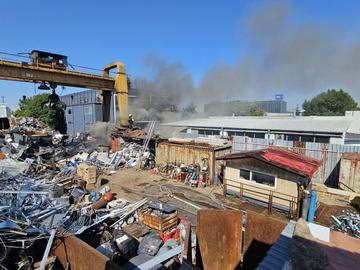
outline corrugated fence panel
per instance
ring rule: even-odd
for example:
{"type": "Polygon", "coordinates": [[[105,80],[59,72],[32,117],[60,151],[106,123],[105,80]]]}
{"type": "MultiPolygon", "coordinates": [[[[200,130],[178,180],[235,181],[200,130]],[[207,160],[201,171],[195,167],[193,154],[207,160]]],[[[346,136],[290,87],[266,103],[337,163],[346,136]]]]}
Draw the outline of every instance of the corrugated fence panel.
{"type": "Polygon", "coordinates": [[[233,151],[236,152],[241,151],[256,150],[268,147],[270,145],[285,147],[298,153],[304,154],[304,155],[315,158],[322,161],[322,164],[317,173],[313,177],[312,182],[323,183],[328,180],[332,177],[337,177],[336,172],[339,161],[341,157],[342,153],[349,152],[353,152],[360,153],[360,146],[346,145],[331,144],[313,143],[310,142],[304,143],[303,147],[299,147],[295,148],[293,141],[276,140],[270,140],[258,138],[250,138],[242,136],[233,136],[233,151]]]}

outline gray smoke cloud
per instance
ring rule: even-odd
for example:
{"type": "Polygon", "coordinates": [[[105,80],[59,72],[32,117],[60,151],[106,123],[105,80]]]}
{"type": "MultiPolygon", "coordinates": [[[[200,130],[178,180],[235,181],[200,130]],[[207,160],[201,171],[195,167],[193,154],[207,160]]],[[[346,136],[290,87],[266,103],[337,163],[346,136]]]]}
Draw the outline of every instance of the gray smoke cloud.
{"type": "MultiPolygon", "coordinates": [[[[360,86],[360,36],[353,38],[343,29],[331,25],[308,21],[304,22],[297,22],[288,1],[275,1],[254,10],[240,23],[239,28],[243,30],[239,36],[240,43],[246,41],[247,46],[239,55],[234,64],[220,63],[216,64],[207,71],[198,86],[194,87],[191,76],[181,63],[170,64],[160,58],[152,56],[144,61],[153,69],[152,79],[144,80],[143,89],[150,89],[156,93],[166,96],[171,103],[186,105],[192,100],[201,111],[203,104],[215,101],[223,101],[235,99],[259,99],[272,97],[277,93],[284,93],[285,97],[294,96],[300,105],[304,100],[330,88],[343,89],[351,94],[355,99],[359,100],[360,94],[357,90],[360,86]]],[[[164,102],[162,101],[152,109],[164,108],[164,102]]]]}
{"type": "Polygon", "coordinates": [[[293,13],[288,2],[284,1],[277,1],[259,8],[252,13],[241,26],[245,30],[243,34],[247,39],[249,43],[248,47],[237,60],[234,66],[224,64],[216,65],[207,72],[199,87],[197,97],[210,97],[210,101],[239,98],[246,99],[262,98],[272,96],[278,92],[282,93],[286,96],[295,95],[300,98],[299,102],[329,88],[341,88],[351,93],[355,98],[359,99],[360,95],[357,90],[360,85],[360,38],[350,39],[345,31],[330,25],[325,25],[313,22],[297,23],[293,21],[293,13]]]}
{"type": "Polygon", "coordinates": [[[91,137],[93,137],[99,145],[108,146],[111,144],[111,135],[113,126],[114,125],[106,122],[96,122],[96,123],[92,125],[89,132],[91,137]]]}
{"type": "Polygon", "coordinates": [[[191,103],[191,99],[194,92],[194,88],[192,78],[190,74],[182,63],[178,62],[174,63],[170,63],[158,55],[150,54],[144,58],[144,66],[148,74],[148,78],[136,78],[136,87],[138,90],[138,97],[130,107],[130,111],[134,114],[137,119],[150,120],[175,121],[181,119],[184,115],[181,110],[191,103]]]}

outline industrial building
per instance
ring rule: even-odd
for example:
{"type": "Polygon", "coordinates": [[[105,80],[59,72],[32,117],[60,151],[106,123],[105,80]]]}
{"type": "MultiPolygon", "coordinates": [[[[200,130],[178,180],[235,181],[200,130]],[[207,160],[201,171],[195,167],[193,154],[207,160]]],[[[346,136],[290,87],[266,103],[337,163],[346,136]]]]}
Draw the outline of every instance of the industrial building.
{"type": "Polygon", "coordinates": [[[9,107],[4,103],[0,103],[0,130],[4,129],[8,129],[10,126],[9,119],[11,115],[11,111],[9,107]]]}
{"type": "Polygon", "coordinates": [[[181,127],[185,128],[180,132],[190,136],[205,135],[213,135],[225,137],[234,136],[245,136],[253,138],[278,139],[292,141],[313,142],[337,144],[351,144],[355,145],[360,144],[360,111],[347,111],[344,116],[290,116],[278,117],[274,116],[254,117],[212,117],[206,118],[185,120],[168,123],[164,123],[165,126],[181,127]]]}
{"type": "Polygon", "coordinates": [[[204,105],[204,113],[208,116],[224,116],[239,115],[243,115],[248,114],[251,108],[255,106],[263,110],[268,113],[287,113],[287,102],[283,100],[282,94],[280,97],[276,96],[275,100],[254,101],[242,100],[237,100],[225,102],[218,102],[220,101],[210,103],[204,105]]]}
{"type": "MultiPolygon", "coordinates": [[[[73,135],[79,132],[88,132],[93,124],[97,122],[103,122],[103,99],[101,91],[95,90],[87,90],[85,91],[64,95],[60,97],[61,101],[65,103],[66,107],[65,114],[67,126],[67,133],[73,135]]],[[[111,96],[110,110],[110,114],[109,118],[111,123],[116,122],[117,113],[116,115],[117,108],[115,108],[115,104],[114,93],[111,96]]],[[[129,89],[129,103],[136,95],[135,89],[129,89]]]]}

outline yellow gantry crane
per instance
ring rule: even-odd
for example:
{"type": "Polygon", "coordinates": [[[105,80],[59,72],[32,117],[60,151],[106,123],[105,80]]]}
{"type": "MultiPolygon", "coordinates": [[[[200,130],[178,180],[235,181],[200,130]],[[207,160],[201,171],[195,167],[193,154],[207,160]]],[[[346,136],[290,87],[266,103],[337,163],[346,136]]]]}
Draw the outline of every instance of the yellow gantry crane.
{"type": "Polygon", "coordinates": [[[100,90],[102,90],[103,100],[103,119],[105,122],[109,121],[111,97],[111,92],[115,92],[117,96],[120,119],[120,126],[128,126],[128,79],[125,73],[124,63],[119,62],[114,62],[105,66],[102,75],[97,75],[75,71],[68,70],[67,57],[62,55],[33,50],[30,54],[31,62],[20,62],[5,60],[0,56],[0,79],[5,80],[47,84],[55,86],[59,85],[100,90]],[[110,74],[110,70],[115,70],[115,74],[112,78],[110,74]]]}

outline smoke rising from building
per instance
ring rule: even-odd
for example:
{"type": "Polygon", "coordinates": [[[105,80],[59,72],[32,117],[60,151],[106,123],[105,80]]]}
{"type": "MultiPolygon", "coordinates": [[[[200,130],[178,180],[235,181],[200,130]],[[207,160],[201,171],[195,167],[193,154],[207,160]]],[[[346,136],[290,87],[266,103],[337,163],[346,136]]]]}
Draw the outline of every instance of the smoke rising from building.
{"type": "Polygon", "coordinates": [[[305,23],[296,21],[288,1],[276,1],[253,10],[249,15],[239,26],[241,30],[240,43],[246,38],[246,48],[240,52],[234,64],[221,63],[216,64],[207,71],[198,86],[193,85],[191,76],[182,63],[170,64],[158,57],[150,56],[144,61],[153,69],[152,79],[143,80],[144,85],[140,89],[155,93],[155,97],[162,95],[167,102],[160,101],[156,106],[144,109],[157,111],[166,107],[167,103],[174,104],[181,108],[192,102],[202,111],[202,105],[214,101],[222,101],[234,99],[263,99],[273,95],[280,91],[285,97],[292,96],[298,99],[301,104],[305,98],[310,98],[314,95],[329,88],[343,89],[351,94],[355,99],[359,100],[360,94],[357,90],[360,86],[360,37],[353,38],[343,29],[337,28],[332,25],[309,21],[305,23]]]}

